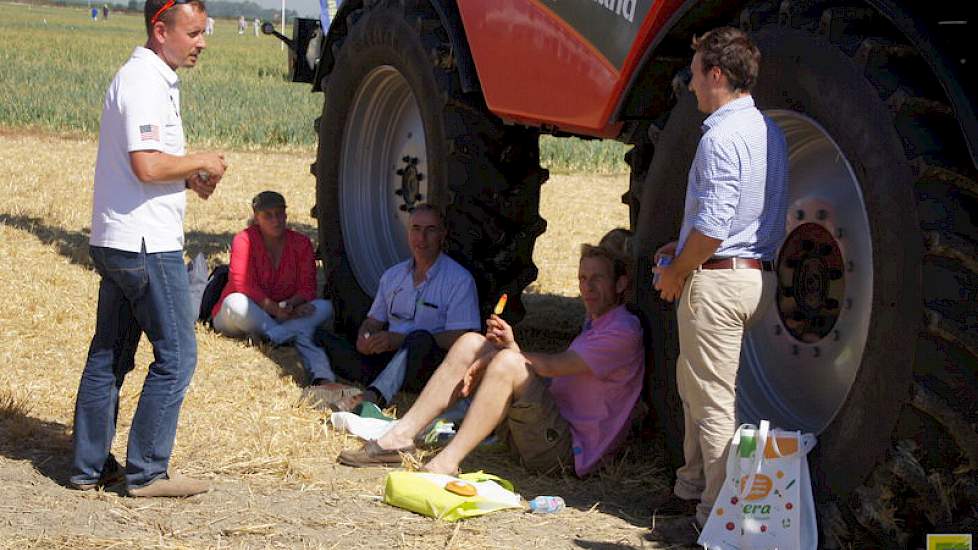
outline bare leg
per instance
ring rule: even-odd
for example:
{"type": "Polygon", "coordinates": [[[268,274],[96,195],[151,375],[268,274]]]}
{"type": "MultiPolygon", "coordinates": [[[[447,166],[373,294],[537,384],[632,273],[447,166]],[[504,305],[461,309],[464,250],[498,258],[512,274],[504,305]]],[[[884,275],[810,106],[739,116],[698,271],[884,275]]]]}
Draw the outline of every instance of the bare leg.
{"type": "Polygon", "coordinates": [[[478,388],[474,399],[457,434],[446,447],[425,465],[425,469],[432,472],[453,475],[457,472],[461,461],[483,440],[490,434],[503,419],[511,399],[520,396],[534,376],[526,366],[525,359],[522,354],[507,349],[497,353],[490,363],[478,388]]]}
{"type": "Polygon", "coordinates": [[[399,449],[412,446],[415,436],[440,414],[452,405],[458,398],[458,392],[464,374],[475,360],[483,355],[496,353],[497,349],[485,339],[483,335],[476,333],[466,333],[459,338],[449,351],[444,360],[432,376],[413,405],[391,430],[376,441],[382,449],[399,449]]]}

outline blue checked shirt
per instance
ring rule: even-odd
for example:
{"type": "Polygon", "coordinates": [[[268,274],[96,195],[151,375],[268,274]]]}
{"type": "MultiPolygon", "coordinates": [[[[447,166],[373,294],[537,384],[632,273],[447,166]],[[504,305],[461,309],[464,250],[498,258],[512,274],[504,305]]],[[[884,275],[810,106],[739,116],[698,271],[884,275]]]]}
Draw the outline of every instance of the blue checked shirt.
{"type": "Polygon", "coordinates": [[[773,260],[784,237],[787,205],[788,171],[787,146],[783,132],[772,120],[760,113],[750,95],[727,103],[708,117],[703,124],[703,132],[688,177],[684,217],[678,243],[677,256],[694,228],[704,235],[722,241],[713,257],[734,257],[773,260]]]}

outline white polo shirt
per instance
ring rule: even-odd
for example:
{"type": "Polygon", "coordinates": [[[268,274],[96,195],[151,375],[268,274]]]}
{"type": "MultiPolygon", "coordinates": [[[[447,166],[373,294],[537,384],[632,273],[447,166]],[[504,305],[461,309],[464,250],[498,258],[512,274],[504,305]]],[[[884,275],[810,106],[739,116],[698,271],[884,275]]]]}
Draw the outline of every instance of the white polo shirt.
{"type": "Polygon", "coordinates": [[[130,59],[119,69],[107,90],[101,119],[95,177],[90,245],[139,252],[144,241],[148,253],[178,251],[183,249],[183,221],[186,203],[185,186],[182,180],[165,183],[142,183],[134,175],[129,156],[131,151],[159,151],[173,155],[185,155],[184,133],[180,116],[178,78],[175,72],[152,51],[143,47],[136,47],[130,59]]]}
{"type": "Polygon", "coordinates": [[[442,252],[427,272],[425,280],[415,287],[413,283],[413,259],[409,259],[393,266],[385,271],[380,280],[379,288],[367,317],[389,324],[389,331],[404,334],[417,330],[424,330],[433,334],[453,330],[479,330],[481,325],[475,281],[469,271],[442,252]]]}

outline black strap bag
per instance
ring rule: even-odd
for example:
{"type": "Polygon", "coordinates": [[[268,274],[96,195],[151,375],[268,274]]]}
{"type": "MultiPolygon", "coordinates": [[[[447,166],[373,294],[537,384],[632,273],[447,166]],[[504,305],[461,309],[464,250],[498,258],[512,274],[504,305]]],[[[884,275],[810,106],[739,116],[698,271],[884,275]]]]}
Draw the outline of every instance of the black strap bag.
{"type": "Polygon", "coordinates": [[[215,267],[209,275],[207,284],[202,295],[198,319],[199,321],[211,326],[213,320],[211,314],[214,307],[217,303],[227,283],[229,275],[229,265],[222,264],[215,267]]]}

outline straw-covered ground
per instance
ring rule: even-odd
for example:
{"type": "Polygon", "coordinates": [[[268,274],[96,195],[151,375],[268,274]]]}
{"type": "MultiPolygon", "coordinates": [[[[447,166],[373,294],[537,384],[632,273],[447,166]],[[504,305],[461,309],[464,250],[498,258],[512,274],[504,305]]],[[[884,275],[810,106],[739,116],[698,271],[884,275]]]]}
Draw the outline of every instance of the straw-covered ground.
{"type": "MultiPolygon", "coordinates": [[[[428,548],[649,548],[647,496],[664,485],[663,467],[646,441],[632,444],[615,464],[587,480],[527,476],[497,449],[483,449],[470,457],[465,469],[483,469],[510,479],[524,497],[546,494],[563,495],[570,508],[553,516],[537,516],[510,511],[452,524],[432,520],[379,503],[385,471],[348,469],[334,463],[337,452],[358,443],[325,427],[328,415],[299,404],[298,363],[291,349],[268,350],[225,339],[199,327],[199,365],[183,407],[172,465],[175,470],[213,481],[213,492],[186,500],[130,499],[113,492],[82,493],[65,488],[71,449],[71,425],[75,392],[93,326],[98,279],[88,259],[87,245],[95,145],[92,141],[0,130],[0,163],[5,173],[0,194],[0,363],[0,484],[0,547],[189,548],[219,547],[428,548]]],[[[538,242],[536,257],[542,273],[526,300],[531,312],[520,328],[520,336],[531,349],[557,349],[572,337],[583,311],[575,299],[577,243],[597,240],[607,229],[627,223],[627,212],[618,200],[627,183],[624,177],[555,176],[544,188],[542,209],[551,229],[538,242]]],[[[314,184],[308,173],[309,158],[298,154],[229,153],[230,170],[212,200],[188,199],[187,252],[203,252],[212,264],[227,259],[226,246],[247,217],[249,197],[264,188],[277,188],[288,197],[293,226],[315,237],[310,212],[314,184]]],[[[129,423],[151,353],[145,340],[122,392],[118,431],[113,452],[123,458],[129,423]]]]}

